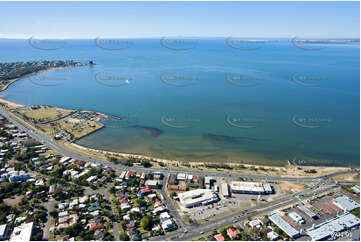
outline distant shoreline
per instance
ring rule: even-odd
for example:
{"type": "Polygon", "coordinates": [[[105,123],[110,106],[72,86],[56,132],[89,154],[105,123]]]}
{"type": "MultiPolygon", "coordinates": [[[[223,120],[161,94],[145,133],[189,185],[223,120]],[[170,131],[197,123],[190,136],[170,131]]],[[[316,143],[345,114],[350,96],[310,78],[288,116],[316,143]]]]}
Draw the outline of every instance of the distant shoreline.
{"type": "Polygon", "coordinates": [[[43,70],[36,72],[31,73],[18,78],[13,79],[9,80],[8,79],[9,83],[4,86],[0,89],[0,94],[3,91],[7,90],[8,87],[12,84],[19,80],[27,78],[31,76],[36,75],[42,73],[48,72],[56,70],[63,69],[71,68],[70,66],[68,67],[56,67],[50,68],[46,70],[43,70]]]}
{"type": "MultiPolygon", "coordinates": [[[[43,70],[41,70],[26,74],[17,78],[7,80],[8,82],[8,83],[0,87],[0,93],[3,91],[7,90],[8,87],[15,82],[22,79],[27,78],[31,76],[36,75],[42,73],[48,72],[56,70],[72,68],[76,67],[91,66],[95,64],[84,63],[82,62],[74,62],[81,65],[74,65],[55,67],[50,67],[43,70]]],[[[5,80],[0,80],[0,81],[4,81],[5,80]]],[[[1,61],[0,63],[1,65],[1,61]]],[[[0,85],[2,85],[1,83],[0,85]]]]}

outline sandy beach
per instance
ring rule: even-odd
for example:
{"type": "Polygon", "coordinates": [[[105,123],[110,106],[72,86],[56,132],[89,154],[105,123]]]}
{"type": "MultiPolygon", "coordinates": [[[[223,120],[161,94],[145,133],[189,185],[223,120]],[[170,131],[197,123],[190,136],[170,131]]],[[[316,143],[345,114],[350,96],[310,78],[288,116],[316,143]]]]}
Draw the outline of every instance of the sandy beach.
{"type": "Polygon", "coordinates": [[[4,103],[6,104],[11,108],[15,108],[24,107],[24,105],[18,104],[8,101],[3,98],[4,97],[0,95],[0,103],[4,103]]]}

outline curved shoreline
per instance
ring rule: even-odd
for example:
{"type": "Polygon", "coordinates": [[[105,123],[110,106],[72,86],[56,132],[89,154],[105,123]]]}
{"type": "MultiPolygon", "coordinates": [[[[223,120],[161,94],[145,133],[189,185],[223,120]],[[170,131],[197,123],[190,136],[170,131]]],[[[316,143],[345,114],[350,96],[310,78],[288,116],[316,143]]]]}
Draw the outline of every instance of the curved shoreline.
{"type": "MultiPolygon", "coordinates": [[[[151,160],[151,161],[160,162],[171,164],[181,164],[185,162],[185,161],[179,160],[162,158],[158,158],[140,154],[128,153],[118,152],[92,148],[88,147],[75,143],[83,138],[93,134],[96,132],[101,130],[106,127],[103,123],[101,123],[103,126],[84,135],[75,139],[67,143],[75,148],[86,151],[94,152],[98,154],[109,155],[117,156],[123,158],[133,158],[151,160]]],[[[298,165],[287,163],[285,165],[279,164],[276,165],[266,164],[264,162],[256,163],[248,163],[235,161],[231,162],[224,161],[222,164],[235,165],[240,165],[262,167],[277,167],[281,168],[289,165],[297,167],[304,167],[308,169],[315,168],[315,169],[320,168],[353,168],[359,166],[327,166],[320,164],[320,166],[310,165],[309,166],[305,165],[298,165]]],[[[27,105],[18,104],[10,101],[5,100],[0,94],[0,103],[5,103],[10,106],[17,107],[23,107],[27,105]]],[[[214,161],[187,161],[190,164],[199,164],[214,163],[214,161]]],[[[113,118],[112,115],[102,113],[102,112],[86,110],[81,110],[83,111],[94,112],[105,117],[113,118]]],[[[119,117],[114,116],[115,118],[121,118],[119,117]]],[[[58,108],[62,108],[57,106],[56,106],[58,108]]]]}
{"type": "MultiPolygon", "coordinates": [[[[72,149],[76,152],[80,154],[79,152],[86,152],[90,157],[105,156],[106,159],[108,155],[120,158],[135,158],[141,160],[148,160],[152,162],[161,163],[172,166],[178,167],[182,167],[186,163],[192,166],[197,167],[198,165],[206,167],[201,169],[207,171],[212,172],[216,172],[220,170],[208,166],[207,164],[211,164],[213,162],[199,161],[192,161],[186,162],[178,160],[159,158],[138,154],[125,153],[102,150],[91,148],[77,144],[73,142],[66,142],[60,145],[67,149],[72,149]]],[[[291,164],[283,166],[281,165],[253,164],[251,164],[236,162],[222,162],[232,168],[230,171],[224,170],[224,172],[232,172],[235,167],[242,166],[246,168],[243,172],[239,170],[234,172],[241,174],[253,174],[252,168],[262,168],[267,170],[271,169],[271,176],[277,174],[276,175],[281,177],[285,177],[288,173],[284,174],[280,171],[285,170],[294,169],[297,167],[300,167],[304,169],[314,169],[319,170],[316,175],[326,175],[333,172],[339,171],[343,171],[347,170],[352,169],[352,167],[330,166],[296,166],[291,164]],[[274,174],[272,174],[273,172],[277,172],[274,174]],[[280,172],[283,174],[278,174],[280,172]]],[[[314,177],[315,174],[308,174],[294,174],[294,176],[299,178],[306,177],[314,177]]],[[[13,105],[17,104],[4,100],[4,101],[13,105]]],[[[99,130],[98,128],[91,133],[93,133],[99,130]]],[[[4,99],[0,99],[0,101],[4,99]]],[[[103,113],[97,112],[101,114],[103,113]]]]}
{"type": "MultiPolygon", "coordinates": [[[[3,91],[7,90],[9,86],[17,81],[24,79],[37,74],[49,72],[57,70],[72,68],[79,67],[83,67],[81,66],[67,66],[65,67],[52,67],[48,69],[44,70],[41,70],[36,72],[30,73],[18,78],[8,80],[9,83],[8,83],[0,89],[0,94],[3,91]]],[[[91,65],[89,64],[86,65],[85,62],[83,66],[89,66],[91,65]]]]}
{"type": "MultiPolygon", "coordinates": [[[[147,159],[157,161],[157,162],[174,163],[180,164],[185,161],[151,157],[146,155],[117,152],[91,148],[77,144],[75,142],[96,132],[104,128],[105,126],[101,127],[73,140],[72,140],[70,144],[80,149],[85,150],[92,151],[98,153],[119,156],[124,158],[128,158],[147,159]]],[[[4,91],[12,84],[17,81],[28,77],[34,75],[55,70],[70,68],[77,67],[90,66],[88,64],[82,63],[85,65],[79,66],[55,67],[28,74],[22,77],[10,80],[9,83],[0,90],[0,94],[4,91]]],[[[246,164],[252,166],[261,166],[280,167],[283,165],[281,164],[276,165],[262,164],[263,162],[252,164],[234,161],[235,162],[226,162],[225,160],[224,164],[246,164]]],[[[9,101],[5,99],[0,95],[0,102],[6,103],[7,105],[15,107],[22,107],[26,106],[9,101]]],[[[102,115],[112,118],[121,119],[121,118],[110,114],[106,114],[96,111],[92,111],[102,115]]],[[[345,167],[343,166],[323,166],[320,163],[320,166],[313,166],[315,165],[305,166],[305,167],[345,167]]],[[[190,163],[205,163],[209,162],[212,163],[212,161],[187,161],[190,163]]],[[[299,167],[304,167],[300,165],[299,165],[295,165],[299,167]]],[[[83,110],[86,111],[91,111],[89,110],[83,110]]],[[[353,165],[349,167],[354,167],[353,165]]]]}

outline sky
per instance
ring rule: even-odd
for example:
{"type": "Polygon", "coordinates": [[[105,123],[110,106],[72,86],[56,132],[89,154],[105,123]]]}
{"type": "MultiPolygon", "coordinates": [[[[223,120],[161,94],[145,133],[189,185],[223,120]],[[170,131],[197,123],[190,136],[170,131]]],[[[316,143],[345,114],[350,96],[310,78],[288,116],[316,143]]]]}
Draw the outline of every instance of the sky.
{"type": "Polygon", "coordinates": [[[360,38],[360,2],[354,2],[0,2],[0,38],[28,38],[33,36],[37,38],[94,38],[99,36],[113,38],[147,38],[167,36],[222,37],[230,36],[239,37],[290,38],[295,36],[307,38],[360,38]]]}

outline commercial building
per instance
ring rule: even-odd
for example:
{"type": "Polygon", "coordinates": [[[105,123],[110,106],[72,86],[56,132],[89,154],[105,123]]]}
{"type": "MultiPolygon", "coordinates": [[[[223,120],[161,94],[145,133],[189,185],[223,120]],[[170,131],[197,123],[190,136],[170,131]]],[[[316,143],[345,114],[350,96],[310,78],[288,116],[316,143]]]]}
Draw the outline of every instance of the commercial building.
{"type": "Polygon", "coordinates": [[[0,225],[0,240],[7,240],[8,231],[7,226],[6,224],[2,224],[4,225],[0,225]]]}
{"type": "Polygon", "coordinates": [[[31,223],[25,223],[19,226],[14,228],[12,233],[10,237],[10,241],[30,241],[32,235],[33,229],[33,222],[29,222],[31,223]]]}
{"type": "Polygon", "coordinates": [[[178,195],[179,200],[182,205],[187,208],[203,205],[207,205],[218,201],[219,199],[217,195],[211,190],[207,189],[198,189],[190,191],[179,194],[178,195]]]}
{"type": "Polygon", "coordinates": [[[229,188],[227,183],[222,183],[221,186],[221,192],[223,197],[229,197],[230,195],[229,188]]]}
{"type": "Polygon", "coordinates": [[[352,210],[360,207],[360,205],[356,202],[349,198],[345,196],[341,196],[332,200],[332,202],[343,210],[347,212],[352,211],[352,210]]]}
{"type": "Polygon", "coordinates": [[[296,207],[303,212],[308,216],[314,219],[317,219],[318,217],[316,214],[306,207],[302,205],[300,205],[296,207]]]}
{"type": "Polygon", "coordinates": [[[346,229],[350,229],[352,228],[360,225],[360,221],[357,217],[352,214],[348,213],[345,214],[339,217],[323,223],[313,227],[306,230],[306,232],[314,241],[319,240],[324,240],[331,237],[334,233],[341,232],[346,229]]]}
{"type": "Polygon", "coordinates": [[[294,228],[287,222],[281,217],[277,214],[275,213],[269,216],[269,220],[272,222],[288,235],[290,237],[294,239],[300,236],[300,232],[298,231],[294,228]]]}
{"type": "Polygon", "coordinates": [[[215,180],[213,177],[207,176],[204,178],[204,183],[206,187],[207,188],[211,188],[215,180]]]}
{"type": "Polygon", "coordinates": [[[260,194],[264,195],[267,194],[271,194],[273,193],[273,189],[271,185],[267,183],[255,182],[248,182],[232,181],[230,186],[233,193],[252,194],[260,194]]]}
{"type": "Polygon", "coordinates": [[[302,217],[302,215],[301,217],[298,213],[294,212],[290,212],[288,215],[293,221],[299,224],[303,224],[305,222],[302,217]]]}

